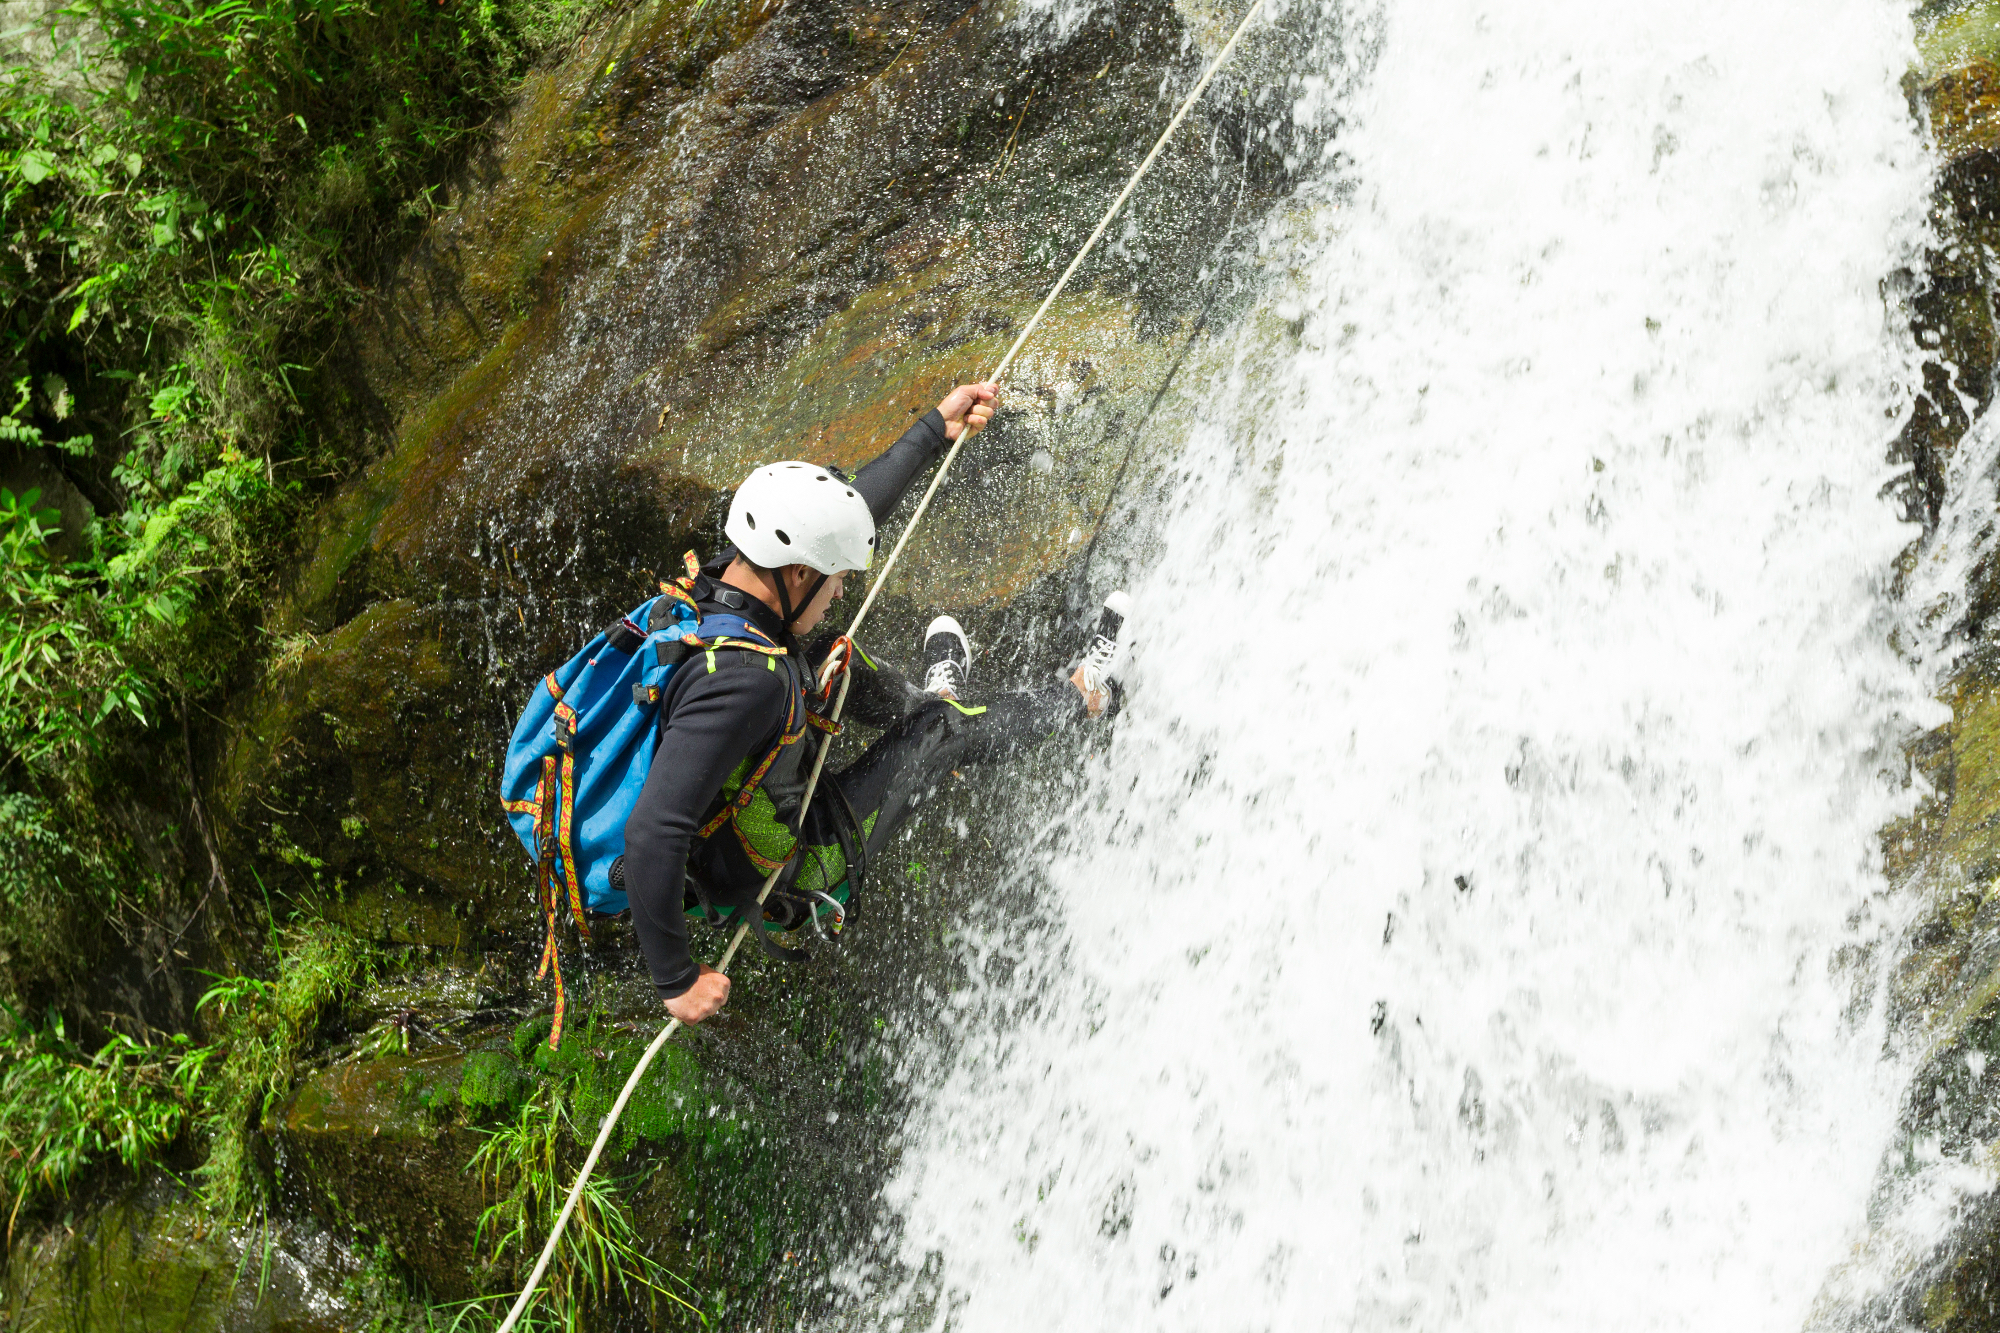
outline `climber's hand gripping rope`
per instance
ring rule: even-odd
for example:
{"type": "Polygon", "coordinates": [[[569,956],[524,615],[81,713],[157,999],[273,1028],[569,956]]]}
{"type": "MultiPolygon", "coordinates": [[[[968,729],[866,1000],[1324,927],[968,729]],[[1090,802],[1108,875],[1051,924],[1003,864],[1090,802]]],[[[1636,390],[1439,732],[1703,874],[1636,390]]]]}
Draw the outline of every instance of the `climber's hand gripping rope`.
{"type": "Polygon", "coordinates": [[[946,423],[945,432],[948,440],[957,443],[967,440],[984,428],[993,417],[999,385],[996,380],[957,387],[941,404],[938,410],[946,423]]]}

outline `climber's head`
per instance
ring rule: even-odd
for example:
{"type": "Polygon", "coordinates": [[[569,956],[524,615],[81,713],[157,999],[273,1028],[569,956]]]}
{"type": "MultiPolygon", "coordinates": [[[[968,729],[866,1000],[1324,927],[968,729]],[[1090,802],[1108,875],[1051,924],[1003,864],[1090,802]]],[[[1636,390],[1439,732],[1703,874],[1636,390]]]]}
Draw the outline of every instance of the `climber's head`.
{"type": "Polygon", "coordinates": [[[875,549],[875,524],[866,502],[836,470],[800,462],[781,462],[757,469],[737,488],[724,530],[739,552],[739,559],[773,595],[787,628],[798,634],[808,633],[824,618],[828,605],[842,593],[845,572],[868,569],[875,549]]]}

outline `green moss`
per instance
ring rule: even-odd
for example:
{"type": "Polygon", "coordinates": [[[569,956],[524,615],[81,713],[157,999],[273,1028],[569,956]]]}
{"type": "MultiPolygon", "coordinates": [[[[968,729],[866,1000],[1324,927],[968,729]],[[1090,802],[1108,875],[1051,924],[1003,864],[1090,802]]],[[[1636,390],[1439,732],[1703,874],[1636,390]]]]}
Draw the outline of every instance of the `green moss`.
{"type": "Polygon", "coordinates": [[[277,976],[268,980],[240,975],[218,978],[200,1003],[218,1027],[213,1067],[199,1083],[203,1122],[209,1137],[209,1158],[198,1170],[212,1205],[227,1217],[241,1216],[261,1193],[262,1175],[252,1150],[254,1137],[290,1086],[296,1061],[309,1044],[320,1012],[368,972],[376,957],[368,945],[340,928],[319,921],[294,928],[279,946],[277,976]]]}
{"type": "Polygon", "coordinates": [[[2000,52],[2000,0],[1976,0],[1927,17],[1920,22],[1918,44],[1920,66],[1927,77],[1980,60],[1993,60],[2000,52]]]}
{"type": "Polygon", "coordinates": [[[471,1053],[466,1060],[463,1080],[459,1088],[459,1097],[470,1117],[481,1118],[513,1110],[524,1100],[533,1086],[533,1080],[510,1050],[482,1050],[471,1053]]]}
{"type": "Polygon", "coordinates": [[[552,1014],[543,1013],[531,1016],[516,1026],[511,1035],[511,1046],[517,1060],[524,1065],[535,1061],[537,1048],[545,1045],[553,1026],[552,1014]]]}
{"type": "Polygon", "coordinates": [[[336,1063],[312,1072],[274,1119],[272,1130],[282,1138],[286,1196],[310,1200],[316,1210],[389,1243],[399,1260],[441,1299],[459,1299],[481,1294],[483,1286],[466,1268],[473,1256],[473,1232],[483,1206],[478,1181],[464,1171],[476,1141],[456,1123],[460,1104],[446,1092],[461,1087],[462,1061],[451,1053],[428,1054],[336,1063]]]}
{"type": "MultiPolygon", "coordinates": [[[[620,1143],[628,1150],[642,1140],[660,1144],[678,1135],[704,1141],[719,1130],[714,1117],[708,1114],[710,1089],[697,1059],[682,1047],[669,1043],[654,1059],[621,1116],[619,1124],[620,1143]]],[[[617,1045],[601,1060],[594,1061],[579,1077],[573,1099],[575,1119],[580,1126],[597,1127],[638,1062],[645,1044],[634,1041],[617,1045]]],[[[719,1131],[733,1138],[739,1122],[733,1113],[719,1131]]]]}

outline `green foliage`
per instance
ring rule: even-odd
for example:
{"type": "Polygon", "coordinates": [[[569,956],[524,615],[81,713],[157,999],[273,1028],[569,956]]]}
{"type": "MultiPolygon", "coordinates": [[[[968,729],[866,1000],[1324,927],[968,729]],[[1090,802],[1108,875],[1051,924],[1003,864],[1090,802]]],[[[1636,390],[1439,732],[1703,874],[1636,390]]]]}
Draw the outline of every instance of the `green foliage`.
{"type": "Polygon", "coordinates": [[[0,629],[0,746],[31,766],[53,755],[88,749],[93,731],[121,709],[143,723],[150,687],[126,657],[125,642],[100,590],[54,558],[46,541],[58,531],[57,511],[38,508],[38,490],[19,495],[0,487],[0,596],[4,596],[7,611],[0,629]]]}
{"type": "Polygon", "coordinates": [[[37,454],[66,477],[72,513],[88,499],[89,523],[53,546],[61,521],[43,494],[0,495],[0,790],[48,792],[103,783],[105,765],[224,682],[264,645],[255,631],[256,602],[319,490],[351,468],[366,447],[357,411],[324,368],[335,356],[347,313],[431,208],[436,180],[532,60],[573,33],[602,0],[78,0],[49,19],[57,56],[0,70],[0,445],[37,454]]]}
{"type": "MultiPolygon", "coordinates": [[[[532,60],[572,33],[601,0],[78,0],[49,19],[56,57],[0,70],[0,449],[31,456],[67,479],[63,508],[91,516],[69,532],[46,494],[0,492],[0,1002],[42,992],[83,966],[87,940],[152,891],[161,857],[139,855],[101,806],[151,782],[183,743],[180,723],[261,650],[256,601],[318,495],[362,456],[357,411],[328,374],[347,314],[433,206],[434,183],[532,60]]],[[[38,1192],[62,1192],[96,1161],[146,1162],[189,1126],[209,1138],[208,1196],[238,1214],[254,1186],[249,1137],[286,1086],[320,1012],[368,962],[358,941],[323,931],[301,931],[278,943],[270,977],[219,976],[200,1003],[212,1045],[176,1036],[153,1048],[116,1037],[93,1054],[79,1049],[56,1018],[37,1030],[10,1016],[0,1055],[0,1180],[14,1209],[38,1192]]]]}
{"type": "Polygon", "coordinates": [[[100,507],[77,567],[61,567],[40,552],[54,520],[29,497],[0,505],[0,536],[9,556],[0,575],[13,620],[0,647],[7,756],[32,767],[89,756],[113,711],[143,726],[156,695],[210,689],[249,642],[239,604],[309,498],[304,479],[338,473],[354,443],[321,431],[315,413],[331,406],[316,376],[355,292],[424,204],[423,181],[493,107],[521,53],[463,9],[426,0],[221,0],[80,0],[62,15],[82,37],[64,59],[0,71],[0,378],[1,438],[46,452],[100,507]]]}
{"type": "Polygon", "coordinates": [[[190,1089],[206,1062],[205,1053],[190,1052],[185,1037],[159,1048],[148,1048],[123,1035],[115,1035],[93,1054],[84,1054],[68,1036],[61,1018],[53,1012],[39,1029],[7,1009],[5,1034],[0,1038],[0,1200],[8,1209],[9,1231],[23,1204],[40,1192],[62,1194],[95,1163],[113,1157],[132,1169],[150,1162],[179,1135],[188,1115],[190,1089]]]}
{"type": "Polygon", "coordinates": [[[288,1086],[296,1059],[308,1043],[322,1009],[369,971],[373,955],[370,946],[337,929],[320,924],[294,929],[278,950],[279,966],[275,980],[239,975],[216,978],[197,1006],[218,1024],[218,1041],[200,1046],[178,1033],[151,1047],[115,1034],[95,1053],[86,1054],[70,1039],[60,1016],[52,1011],[41,1029],[4,1010],[9,1029],[0,1046],[0,1183],[12,1213],[38,1193],[62,1193],[92,1165],[114,1158],[133,1170],[153,1162],[190,1125],[206,1132],[211,1153],[199,1172],[207,1181],[209,1202],[228,1217],[243,1216],[256,1190],[249,1136],[288,1086]]]}
{"type": "Polygon", "coordinates": [[[130,907],[144,904],[156,891],[152,878],[108,833],[100,821],[77,817],[51,801],[24,793],[0,792],[0,1003],[26,1011],[46,1003],[47,995],[23,993],[17,977],[58,978],[81,975],[91,962],[91,937],[102,932],[106,918],[115,919],[130,907]]]}
{"type": "MultiPolygon", "coordinates": [[[[564,1160],[569,1114],[554,1089],[521,1105],[514,1122],[488,1133],[467,1169],[478,1172],[483,1187],[501,1196],[482,1214],[476,1241],[490,1269],[522,1278],[530,1270],[563,1208],[577,1163],[564,1160]]],[[[583,1314],[617,1295],[627,1301],[643,1298],[656,1304],[660,1298],[707,1326],[707,1318],[680,1293],[698,1294],[642,1250],[641,1238],[617,1192],[620,1184],[600,1169],[585,1185],[558,1243],[537,1304],[541,1323],[574,1332],[583,1326],[583,1314]]]]}
{"type": "Polygon", "coordinates": [[[54,880],[66,868],[80,859],[48,802],[24,793],[0,793],[0,901],[11,914],[29,908],[38,897],[58,890],[54,880]]]}
{"type": "Polygon", "coordinates": [[[408,1054],[410,1050],[410,1033],[407,1025],[391,1019],[386,1019],[377,1023],[366,1032],[357,1044],[356,1053],[359,1058],[369,1060],[380,1059],[391,1055],[408,1054]]]}
{"type": "Polygon", "coordinates": [[[241,1216],[256,1197],[258,1177],[251,1151],[252,1135],[289,1087],[297,1058],[307,1048],[322,1010],[368,973],[375,957],[370,946],[339,928],[316,923],[293,930],[279,945],[277,975],[273,980],[246,976],[217,977],[197,1005],[215,1023],[219,1060],[199,1089],[203,1124],[209,1135],[209,1158],[199,1170],[211,1205],[226,1216],[241,1216]]]}

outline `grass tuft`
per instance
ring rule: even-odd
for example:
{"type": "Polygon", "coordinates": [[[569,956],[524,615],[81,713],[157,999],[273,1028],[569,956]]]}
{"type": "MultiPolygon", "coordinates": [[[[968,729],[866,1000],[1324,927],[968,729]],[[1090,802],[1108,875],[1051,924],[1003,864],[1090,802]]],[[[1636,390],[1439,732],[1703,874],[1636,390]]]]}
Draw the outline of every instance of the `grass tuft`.
{"type": "MultiPolygon", "coordinates": [[[[565,1100],[553,1089],[522,1104],[513,1123],[488,1131],[467,1169],[479,1174],[482,1186],[500,1197],[484,1211],[476,1240],[490,1273],[522,1282],[532,1269],[566,1200],[568,1187],[579,1164],[562,1151],[572,1140],[565,1100]]],[[[557,1245],[535,1307],[542,1325],[581,1330],[585,1314],[618,1296],[623,1302],[645,1301],[657,1315],[659,1302],[708,1326],[701,1308],[686,1298],[700,1294],[648,1255],[618,1191],[622,1183],[600,1169],[587,1183],[557,1245]]],[[[504,1313],[512,1294],[473,1303],[483,1310],[504,1313]]]]}

